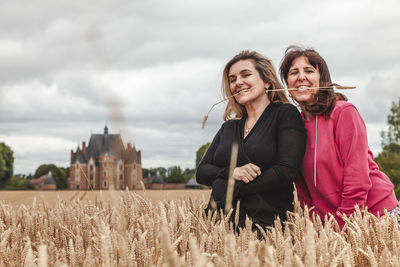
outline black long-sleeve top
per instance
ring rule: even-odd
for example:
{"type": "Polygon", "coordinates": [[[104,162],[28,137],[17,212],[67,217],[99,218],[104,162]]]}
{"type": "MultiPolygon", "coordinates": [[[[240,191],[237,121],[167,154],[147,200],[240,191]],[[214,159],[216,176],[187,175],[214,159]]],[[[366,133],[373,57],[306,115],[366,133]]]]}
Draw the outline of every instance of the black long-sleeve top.
{"type": "Polygon", "coordinates": [[[196,178],[198,183],[211,186],[218,179],[228,180],[231,149],[233,142],[238,142],[238,150],[237,167],[252,163],[261,168],[261,174],[250,183],[238,182],[237,193],[246,212],[254,221],[261,225],[271,225],[276,214],[285,217],[286,210],[293,210],[293,181],[300,173],[306,142],[306,133],[299,111],[291,104],[270,103],[266,108],[247,136],[243,139],[244,125],[247,118],[246,114],[241,120],[232,120],[224,123],[214,138],[197,169],[196,178]]]}

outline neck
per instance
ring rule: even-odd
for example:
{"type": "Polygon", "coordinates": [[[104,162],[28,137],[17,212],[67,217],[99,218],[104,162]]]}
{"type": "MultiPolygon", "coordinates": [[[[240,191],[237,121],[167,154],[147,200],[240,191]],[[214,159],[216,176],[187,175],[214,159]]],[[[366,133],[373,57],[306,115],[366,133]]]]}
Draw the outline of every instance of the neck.
{"type": "Polygon", "coordinates": [[[263,112],[265,109],[270,103],[270,101],[267,96],[260,101],[259,101],[251,103],[245,106],[248,117],[247,120],[257,120],[263,112]]]}

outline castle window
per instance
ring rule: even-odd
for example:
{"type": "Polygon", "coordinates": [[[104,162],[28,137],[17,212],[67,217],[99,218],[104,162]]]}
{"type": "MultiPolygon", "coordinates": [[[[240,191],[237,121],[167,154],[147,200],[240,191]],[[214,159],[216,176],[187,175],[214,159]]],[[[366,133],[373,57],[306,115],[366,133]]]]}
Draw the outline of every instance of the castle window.
{"type": "Polygon", "coordinates": [[[121,173],[119,177],[120,179],[121,181],[123,179],[123,175],[121,173]]]}
{"type": "Polygon", "coordinates": [[[90,174],[90,180],[93,180],[93,174],[90,174]]]}
{"type": "Polygon", "coordinates": [[[80,190],[79,189],[79,185],[76,185],[76,189],[80,190]]]}
{"type": "Polygon", "coordinates": [[[104,177],[108,176],[107,175],[106,171],[105,173],[104,171],[104,177]]]}
{"type": "Polygon", "coordinates": [[[103,183],[104,187],[107,187],[107,181],[104,181],[103,183]]]}
{"type": "Polygon", "coordinates": [[[104,169],[107,165],[107,163],[104,162],[103,165],[104,169]]]}
{"type": "Polygon", "coordinates": [[[122,163],[119,167],[120,170],[122,170],[122,163]]]}
{"type": "Polygon", "coordinates": [[[91,163],[90,167],[90,171],[93,171],[93,165],[91,163]]]}

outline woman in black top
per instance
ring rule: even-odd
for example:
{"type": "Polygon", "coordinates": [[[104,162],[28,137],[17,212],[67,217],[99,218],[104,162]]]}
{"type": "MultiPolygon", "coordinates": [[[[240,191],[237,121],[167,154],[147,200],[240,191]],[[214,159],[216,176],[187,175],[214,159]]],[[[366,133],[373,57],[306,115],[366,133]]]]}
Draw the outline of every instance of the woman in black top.
{"type": "Polygon", "coordinates": [[[293,209],[293,180],[300,175],[300,170],[306,142],[306,135],[301,117],[297,109],[289,103],[284,92],[270,92],[269,89],[282,88],[271,61],[255,51],[243,51],[228,62],[223,73],[223,92],[226,98],[240,92],[237,96],[230,98],[225,111],[224,118],[225,122],[217,133],[197,169],[196,178],[198,183],[213,187],[213,192],[225,192],[228,180],[231,149],[233,143],[238,142],[238,151],[237,166],[232,173],[235,182],[234,200],[240,200],[239,225],[243,225],[246,215],[262,227],[272,225],[276,216],[280,216],[281,220],[286,220],[286,211],[293,209]]]}

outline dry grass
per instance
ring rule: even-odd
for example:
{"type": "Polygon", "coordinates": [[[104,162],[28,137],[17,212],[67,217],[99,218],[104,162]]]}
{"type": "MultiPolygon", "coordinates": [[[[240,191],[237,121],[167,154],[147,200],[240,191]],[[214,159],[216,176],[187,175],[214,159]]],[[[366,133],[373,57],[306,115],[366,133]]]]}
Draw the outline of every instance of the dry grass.
{"type": "Polygon", "coordinates": [[[369,214],[362,215],[359,211],[341,232],[334,231],[335,224],[334,220],[327,220],[324,226],[318,218],[313,222],[308,219],[308,211],[300,211],[296,201],[296,212],[290,215],[284,231],[277,221],[275,227],[264,233],[265,240],[258,240],[249,227],[241,231],[240,235],[235,235],[231,226],[226,219],[218,221],[213,218],[204,218],[203,209],[206,203],[198,198],[187,198],[173,201],[169,200],[154,202],[149,199],[146,192],[141,195],[134,192],[118,192],[106,201],[100,192],[95,200],[86,200],[77,196],[69,200],[58,198],[53,205],[35,200],[29,205],[14,206],[0,201],[0,266],[189,266],[387,266],[400,266],[400,227],[393,218],[381,220],[369,214]]]}
{"type": "MultiPolygon", "coordinates": [[[[78,198],[84,201],[95,201],[99,196],[99,190],[87,190],[89,191],[75,190],[42,190],[11,191],[0,191],[0,200],[4,200],[8,204],[10,204],[16,208],[22,204],[27,205],[31,205],[34,199],[36,198],[37,202],[44,202],[51,207],[54,207],[59,197],[60,198],[66,201],[78,198]]],[[[139,190],[134,192],[142,196],[146,193],[146,198],[154,203],[164,200],[172,200],[176,201],[186,197],[198,198],[207,201],[209,198],[211,190],[205,189],[200,190],[196,189],[174,190],[149,190],[143,191],[139,190]]],[[[111,200],[117,202],[113,204],[118,204],[119,199],[124,193],[124,191],[115,191],[110,190],[106,191],[102,191],[103,200],[107,201],[111,200]]]]}

